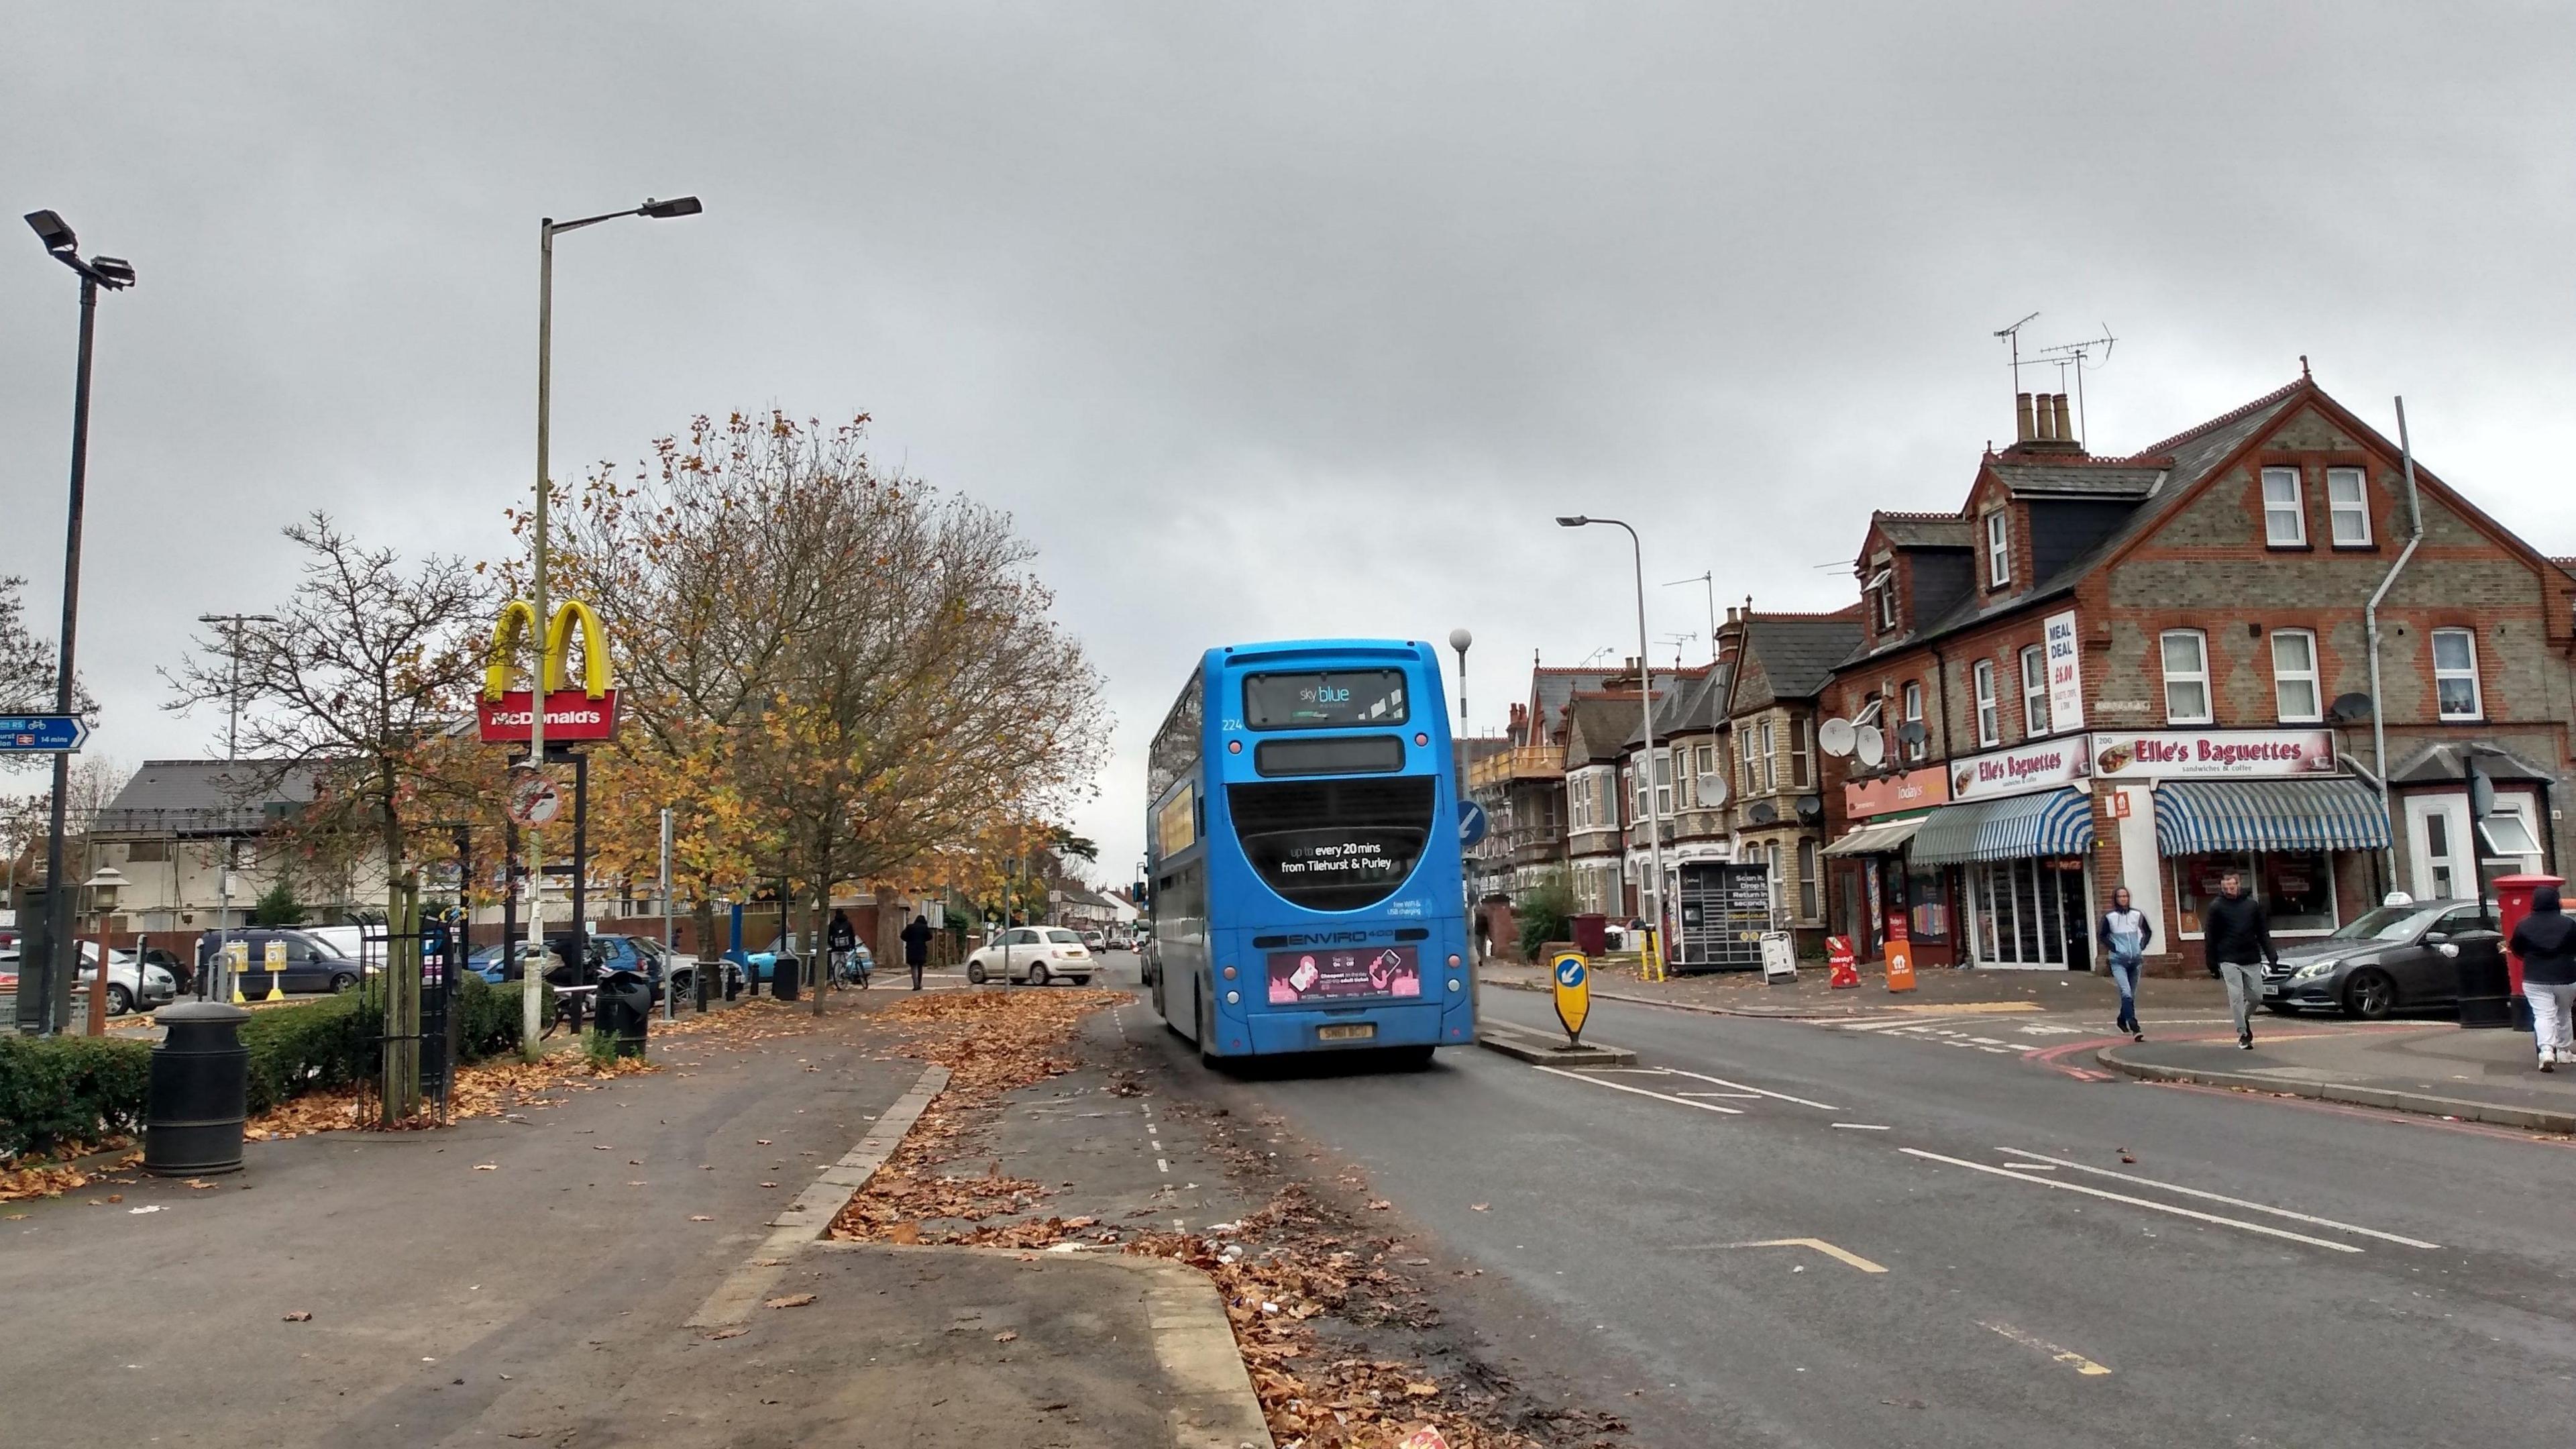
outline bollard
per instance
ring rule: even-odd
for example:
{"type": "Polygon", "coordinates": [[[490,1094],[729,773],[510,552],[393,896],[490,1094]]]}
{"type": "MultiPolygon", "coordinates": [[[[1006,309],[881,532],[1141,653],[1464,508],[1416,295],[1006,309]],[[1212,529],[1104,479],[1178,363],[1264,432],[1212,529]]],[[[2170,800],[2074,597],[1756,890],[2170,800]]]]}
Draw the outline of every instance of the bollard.
{"type": "Polygon", "coordinates": [[[188,1002],[163,1008],[154,1018],[166,1031],[165,1039],[154,1047],[150,1061],[143,1166],[148,1173],[166,1176],[211,1175],[239,1170],[243,1164],[243,1133],[246,1116],[248,1049],[239,1041],[239,1027],[252,1016],[247,1009],[216,1002],[188,1002]]]}

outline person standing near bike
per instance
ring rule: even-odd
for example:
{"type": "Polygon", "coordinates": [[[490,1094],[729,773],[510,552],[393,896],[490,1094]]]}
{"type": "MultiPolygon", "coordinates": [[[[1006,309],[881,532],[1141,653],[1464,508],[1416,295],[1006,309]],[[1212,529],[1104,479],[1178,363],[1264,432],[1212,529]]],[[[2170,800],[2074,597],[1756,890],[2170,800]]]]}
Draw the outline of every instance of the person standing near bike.
{"type": "MultiPolygon", "coordinates": [[[[844,911],[836,908],[826,930],[826,942],[836,979],[846,980],[852,977],[850,962],[856,946],[855,930],[844,911]]],[[[868,983],[864,971],[856,973],[855,979],[863,989],[868,983]]]]}
{"type": "Polygon", "coordinates": [[[924,971],[927,963],[928,948],[933,932],[926,919],[926,915],[917,913],[913,921],[905,926],[901,933],[906,963],[910,971],[913,991],[922,989],[924,971]]]}

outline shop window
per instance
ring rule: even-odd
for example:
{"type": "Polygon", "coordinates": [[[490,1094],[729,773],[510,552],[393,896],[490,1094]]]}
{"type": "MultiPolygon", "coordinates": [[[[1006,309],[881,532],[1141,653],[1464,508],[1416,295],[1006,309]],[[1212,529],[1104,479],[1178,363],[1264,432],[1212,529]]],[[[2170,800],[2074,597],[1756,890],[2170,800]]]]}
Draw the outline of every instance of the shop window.
{"type": "Polygon", "coordinates": [[[2282,723],[2315,722],[2323,719],[2315,636],[2306,630],[2278,630],[2270,635],[2275,682],[2277,719],[2282,723]]]}
{"type": "Polygon", "coordinates": [[[1903,696],[1904,721],[1918,728],[1901,735],[1904,759],[1918,763],[1927,758],[1929,745],[1928,733],[1921,732],[1924,716],[1924,692],[1920,681],[1909,681],[1904,687],[1903,696]]]}
{"type": "Polygon", "coordinates": [[[2332,543],[2337,547],[2369,547],[2372,540],[2364,471],[2357,468],[2329,468],[2327,473],[2332,543]]]}
{"type": "Polygon", "coordinates": [[[2264,468],[2262,475],[2266,543],[2274,547],[2301,547],[2306,545],[2302,479],[2298,468],[2264,468]]]}
{"type": "Polygon", "coordinates": [[[1990,660],[1978,660],[1973,671],[1978,738],[1980,746],[1994,746],[2001,742],[1994,663],[1990,660]]]}
{"type": "Polygon", "coordinates": [[[1800,841],[1798,862],[1800,905],[1800,918],[1808,920],[1817,919],[1821,914],[1820,890],[1821,886],[1820,853],[1818,843],[1811,839],[1800,841]]]}
{"type": "Polygon", "coordinates": [[[1988,588],[2001,589],[2011,582],[2011,550],[2008,512],[2001,508],[1986,515],[1986,529],[1988,564],[1988,588]]]}
{"type": "Polygon", "coordinates": [[[1950,913],[1946,902],[1941,871],[1935,869],[1915,870],[1904,877],[1907,900],[1911,903],[1908,913],[1909,938],[1919,941],[1946,942],[1950,937],[1950,913]]]}
{"type": "Polygon", "coordinates": [[[2432,630],[2433,664],[2440,718],[2447,720],[2475,720],[2483,717],[2474,632],[2467,629],[2452,628],[2432,630]]]}
{"type": "Polygon", "coordinates": [[[2161,635],[2160,648],[2164,681],[2166,723],[2171,725],[2208,724],[2212,722],[2205,637],[2197,630],[2173,630],[2161,635]]]}
{"type": "Polygon", "coordinates": [[[2020,654],[2022,704],[2026,738],[2038,738],[2050,733],[2048,682],[2048,672],[2044,650],[2040,645],[2024,647],[2020,654]]]}
{"type": "Polygon", "coordinates": [[[2203,918],[2210,902],[2220,895],[2220,882],[2230,870],[2242,875],[2245,891],[2265,905],[2275,935],[2309,935],[2333,931],[2339,923],[2332,855],[2321,851],[2286,851],[2177,857],[2173,863],[2180,915],[2177,935],[2189,939],[2201,938],[2203,918]]]}

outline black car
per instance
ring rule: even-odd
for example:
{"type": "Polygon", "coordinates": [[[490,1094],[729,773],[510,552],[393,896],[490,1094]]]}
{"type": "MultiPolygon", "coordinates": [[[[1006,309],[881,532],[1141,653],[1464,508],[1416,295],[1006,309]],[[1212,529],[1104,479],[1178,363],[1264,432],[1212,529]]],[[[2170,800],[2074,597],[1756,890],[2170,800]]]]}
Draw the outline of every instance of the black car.
{"type": "Polygon", "coordinates": [[[2459,967],[2438,948],[2464,934],[2488,928],[2475,901],[2448,900],[2376,908],[2323,938],[2282,948],[2279,964],[2265,972],[2265,1006],[2284,1015],[2302,1010],[2331,1010],[2374,1021],[2399,1010],[2456,1007],[2459,967]]]}

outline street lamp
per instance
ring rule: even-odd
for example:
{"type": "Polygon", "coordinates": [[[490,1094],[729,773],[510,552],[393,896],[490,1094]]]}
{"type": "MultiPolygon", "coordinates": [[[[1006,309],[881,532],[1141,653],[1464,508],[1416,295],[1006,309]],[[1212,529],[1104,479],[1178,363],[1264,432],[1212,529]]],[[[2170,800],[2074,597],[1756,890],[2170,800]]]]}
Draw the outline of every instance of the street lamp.
{"type": "MultiPolygon", "coordinates": [[[[541,259],[537,394],[537,460],[531,591],[540,655],[532,685],[530,768],[542,772],[544,766],[545,666],[542,659],[543,633],[550,618],[547,585],[549,560],[551,317],[554,240],[558,234],[629,216],[668,219],[699,214],[704,208],[695,196],[664,200],[648,198],[637,208],[560,222],[541,217],[541,259]]],[[[527,939],[533,956],[543,952],[542,916],[543,860],[539,826],[527,827],[527,876],[531,883],[527,939]]],[[[540,1040],[540,991],[523,991],[522,1010],[523,1041],[532,1044],[540,1040]]],[[[576,921],[573,954],[580,957],[587,923],[576,921]]],[[[781,932],[785,933],[786,909],[782,895],[781,932]]]]}
{"type": "MultiPolygon", "coordinates": [[[[38,209],[24,217],[48,253],[80,276],[80,315],[56,697],[55,713],[68,715],[74,710],[74,662],[96,300],[100,289],[122,290],[136,283],[136,271],[126,260],[110,257],[81,258],[75,232],[55,211],[38,209]]],[[[64,887],[66,806],[69,787],[69,754],[55,754],[49,824],[47,890],[47,959],[27,963],[35,968],[34,993],[18,1013],[20,1029],[50,1035],[68,1027],[70,992],[78,961],[67,949],[75,900],[64,887]]]]}
{"type": "Polygon", "coordinates": [[[1642,793],[1647,819],[1652,875],[1651,894],[1651,937],[1656,955],[1649,968],[1661,966],[1664,938],[1664,872],[1660,841],[1660,820],[1656,802],[1657,748],[1652,716],[1651,670],[1644,604],[1641,544],[1634,528],[1621,520],[1580,516],[1557,516],[1556,521],[1560,527],[1577,528],[1594,524],[1619,527],[1630,534],[1635,575],[1639,638],[1640,701],[1643,724],[1645,787],[1642,793]]]}
{"type": "MultiPolygon", "coordinates": [[[[1472,633],[1460,626],[1450,631],[1447,641],[1458,657],[1458,710],[1459,724],[1456,741],[1459,810],[1459,825],[1463,827],[1471,789],[1468,737],[1469,717],[1467,694],[1467,653],[1472,644],[1472,633]]],[[[1473,862],[1467,859],[1462,848],[1462,878],[1466,910],[1462,923],[1468,931],[1468,955],[1471,979],[1476,971],[1473,918],[1477,897],[1473,876],[1473,862]]]]}

